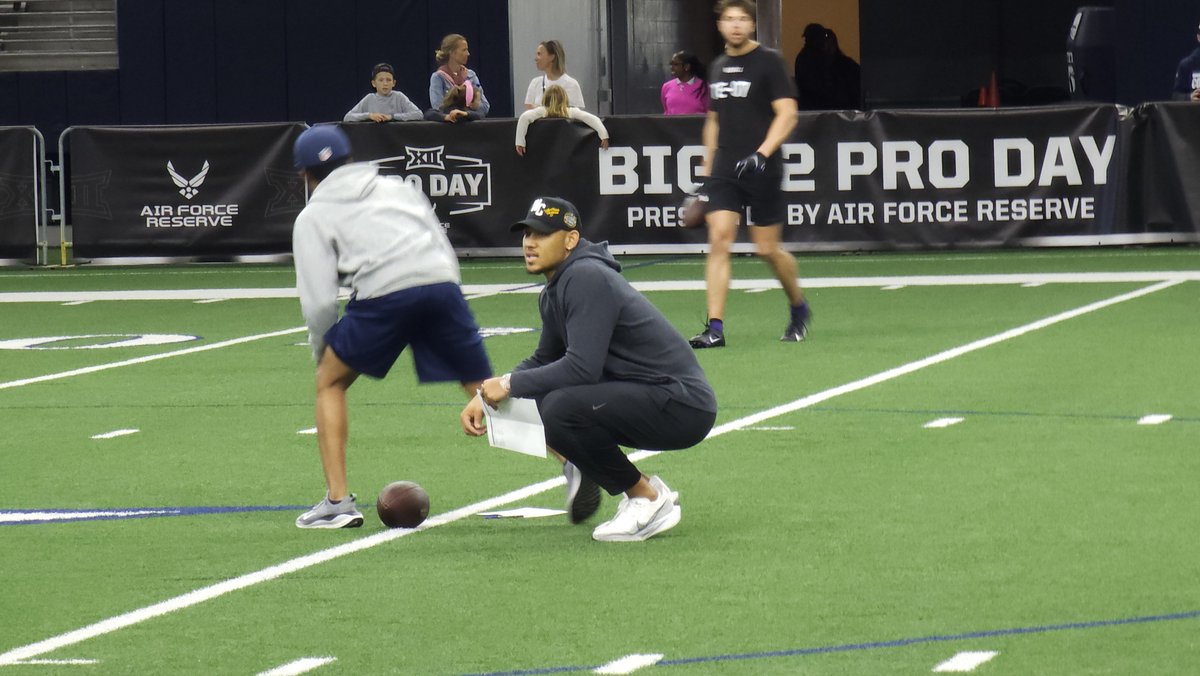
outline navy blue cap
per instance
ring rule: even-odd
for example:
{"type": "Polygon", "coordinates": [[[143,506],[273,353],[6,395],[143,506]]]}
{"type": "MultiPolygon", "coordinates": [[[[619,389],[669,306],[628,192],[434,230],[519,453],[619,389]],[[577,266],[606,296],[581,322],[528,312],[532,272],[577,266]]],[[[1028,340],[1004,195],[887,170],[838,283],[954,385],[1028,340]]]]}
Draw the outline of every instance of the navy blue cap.
{"type": "Polygon", "coordinates": [[[293,151],[295,167],[299,169],[318,167],[337,160],[343,159],[351,155],[351,145],[348,137],[341,129],[333,125],[319,125],[308,129],[301,133],[295,142],[293,151]]]}

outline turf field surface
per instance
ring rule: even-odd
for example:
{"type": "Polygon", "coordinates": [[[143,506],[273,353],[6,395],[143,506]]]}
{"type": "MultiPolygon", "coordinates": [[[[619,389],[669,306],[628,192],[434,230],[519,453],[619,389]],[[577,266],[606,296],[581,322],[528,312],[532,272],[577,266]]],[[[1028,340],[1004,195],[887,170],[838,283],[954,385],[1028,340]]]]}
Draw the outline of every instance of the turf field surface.
{"type": "MultiPolygon", "coordinates": [[[[0,350],[0,407],[7,423],[1,459],[8,479],[0,492],[1,674],[262,673],[289,665],[315,673],[497,674],[587,672],[631,655],[644,674],[925,674],[961,653],[997,653],[973,669],[982,674],[1188,674],[1200,663],[1196,500],[1200,311],[1200,252],[1194,249],[1099,250],[801,257],[801,269],[816,316],[810,341],[797,345],[776,342],[787,320],[780,293],[756,260],[737,259],[727,321],[729,348],[699,353],[722,404],[716,432],[696,449],[645,456],[639,463],[680,492],[685,517],[678,528],[643,544],[598,543],[563,519],[482,519],[476,512],[515,506],[561,507],[561,480],[551,463],[489,448],[456,428],[462,395],[454,386],[417,386],[406,358],[386,381],[361,381],[351,389],[350,479],[369,521],[363,530],[300,532],[290,523],[322,490],[312,429],[312,367],[287,266],[208,266],[0,271],[0,341],[55,337],[44,349],[0,350]],[[433,497],[432,517],[419,531],[385,531],[368,508],[377,489],[398,478],[419,481],[433,497]],[[97,335],[196,335],[182,343],[81,349],[122,339],[97,335]],[[67,510],[87,510],[89,520],[66,520],[67,510]],[[91,300],[101,290],[126,300],[91,300]]],[[[512,260],[464,262],[464,281],[482,327],[536,328],[535,282],[512,260]]],[[[645,291],[686,337],[703,322],[702,258],[626,258],[627,276],[645,291]]],[[[536,332],[491,335],[485,344],[501,373],[532,350],[536,332]]]]}

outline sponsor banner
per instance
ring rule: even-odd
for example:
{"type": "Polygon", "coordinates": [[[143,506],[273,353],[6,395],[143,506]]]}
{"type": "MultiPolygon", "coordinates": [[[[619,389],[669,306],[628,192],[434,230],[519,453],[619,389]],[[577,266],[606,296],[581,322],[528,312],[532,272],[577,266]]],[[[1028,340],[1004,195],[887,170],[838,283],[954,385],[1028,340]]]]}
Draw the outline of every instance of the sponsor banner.
{"type": "Polygon", "coordinates": [[[301,123],[192,127],[79,127],[69,130],[70,174],[70,205],[68,217],[73,227],[75,255],[84,257],[157,255],[189,256],[280,253],[290,252],[292,222],[305,203],[305,188],[292,164],[292,143],[305,126],[301,123]]]}
{"type": "Polygon", "coordinates": [[[1139,220],[1147,233],[1200,232],[1200,192],[1196,188],[1200,183],[1200,155],[1196,150],[1200,145],[1200,106],[1192,102],[1164,102],[1140,107],[1135,112],[1138,118],[1136,151],[1130,162],[1130,199],[1140,216],[1139,220]]]}
{"type": "MultiPolygon", "coordinates": [[[[1109,232],[1123,219],[1120,187],[1123,135],[1116,107],[1081,107],[1010,111],[910,111],[849,114],[831,113],[802,114],[794,135],[783,147],[783,188],[786,204],[784,241],[820,246],[888,248],[1003,245],[1024,237],[1109,232]]],[[[609,236],[615,241],[629,241],[621,229],[640,242],[682,241],[669,235],[679,219],[673,211],[686,190],[699,180],[695,171],[702,155],[698,130],[689,138],[668,132],[680,127],[660,128],[619,119],[612,130],[611,162],[603,159],[599,192],[610,221],[617,226],[609,236]]]]}
{"type": "MultiPolygon", "coordinates": [[[[509,232],[509,225],[523,218],[537,195],[552,195],[571,200],[581,211],[585,236],[598,241],[608,239],[615,244],[678,242],[682,232],[674,227],[676,209],[684,194],[675,184],[676,169],[665,175],[660,168],[687,154],[680,150],[699,136],[702,118],[635,117],[605,119],[614,147],[602,152],[598,137],[588,126],[560,119],[543,119],[529,126],[524,157],[515,152],[516,120],[487,120],[463,124],[425,123],[370,124],[343,124],[354,146],[356,159],[377,162],[383,173],[402,176],[429,196],[453,246],[462,254],[497,248],[518,249],[521,236],[509,232]],[[629,211],[636,206],[647,207],[645,219],[666,219],[670,229],[626,226],[629,211]],[[655,182],[644,189],[643,180],[655,182]]],[[[690,241],[703,242],[703,232],[687,232],[690,241]]],[[[692,155],[698,169],[702,149],[692,155]]]]}
{"type": "Polygon", "coordinates": [[[37,193],[41,174],[37,156],[37,138],[32,129],[27,127],[0,127],[0,256],[29,256],[35,251],[37,243],[37,193]]]}
{"type": "MultiPolygon", "coordinates": [[[[1117,106],[1085,105],[1021,109],[802,113],[795,133],[783,148],[784,238],[791,248],[831,250],[1003,246],[1026,242],[1076,244],[1181,232],[1194,239],[1200,219],[1200,197],[1190,187],[1200,175],[1200,161],[1187,151],[1200,141],[1200,105],[1148,104],[1131,115],[1117,106]]],[[[611,146],[603,151],[593,130],[579,123],[548,118],[529,126],[524,157],[515,153],[515,119],[498,119],[459,124],[429,122],[344,124],[359,160],[377,162],[383,173],[400,176],[428,195],[453,245],[463,255],[514,253],[521,240],[508,229],[540,194],[564,197],[580,208],[585,236],[621,247],[695,251],[705,246],[706,231],[679,228],[681,198],[698,187],[703,156],[701,116],[618,116],[605,119],[611,146]]],[[[291,145],[302,124],[177,128],[78,128],[71,131],[71,216],[78,255],[212,255],[290,252],[292,222],[303,205],[304,188],[291,164],[291,145]]]]}
{"type": "MultiPolygon", "coordinates": [[[[1038,109],[803,114],[791,141],[784,146],[785,241],[816,246],[890,248],[1006,245],[1025,238],[1130,232],[1123,189],[1128,126],[1115,106],[1075,106],[1038,109]]],[[[347,125],[359,158],[376,160],[389,172],[403,175],[431,197],[456,249],[518,246],[506,227],[522,216],[535,195],[556,195],[572,200],[582,213],[585,236],[619,245],[702,244],[706,233],[679,228],[681,198],[698,187],[704,150],[700,141],[703,117],[609,117],[610,149],[599,150],[597,137],[587,127],[562,120],[543,120],[530,125],[524,158],[514,153],[513,121],[488,121],[463,125],[347,125]]]]}

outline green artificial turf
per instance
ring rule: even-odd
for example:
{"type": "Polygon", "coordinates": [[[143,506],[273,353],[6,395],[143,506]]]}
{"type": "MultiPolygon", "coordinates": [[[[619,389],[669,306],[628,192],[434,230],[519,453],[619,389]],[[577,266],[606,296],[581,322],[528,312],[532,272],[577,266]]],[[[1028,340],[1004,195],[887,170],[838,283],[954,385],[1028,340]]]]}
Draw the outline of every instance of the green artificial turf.
{"type": "MultiPolygon", "coordinates": [[[[593,543],[589,529],[615,509],[610,497],[590,524],[570,526],[564,518],[490,520],[471,515],[44,653],[40,659],[97,659],[93,665],[0,666],[2,674],[255,674],[304,657],[337,657],[311,674],[584,673],[627,654],[662,653],[666,662],[637,674],[924,674],[959,651],[998,651],[977,674],[1190,674],[1200,659],[1200,568],[1198,475],[1200,282],[1188,281],[901,374],[893,370],[1056,315],[1151,286],[1141,282],[821,288],[809,292],[816,317],[808,342],[778,343],[786,318],[780,292],[730,293],[726,349],[697,353],[720,399],[719,434],[690,450],[659,454],[640,463],[680,492],[684,518],[679,527],[642,544],[593,543]],[[747,425],[746,417],[795,402],[791,410],[747,425]],[[1137,424],[1148,413],[1174,416],[1162,425],[1137,424]],[[963,419],[942,429],[923,426],[942,417],[963,419]]],[[[464,394],[453,385],[418,386],[406,356],[383,382],[363,379],[350,390],[350,478],[368,522],[358,531],[299,531],[291,520],[323,491],[312,426],[312,362],[302,332],[25,385],[9,383],[294,328],[302,324],[296,299],[0,304],[0,339],[109,333],[176,333],[200,336],[197,341],[153,347],[0,352],[0,406],[5,423],[0,517],[14,510],[270,506],[273,511],[0,526],[0,654],[303,556],[386,532],[373,515],[374,492],[395,479],[417,480],[430,492],[433,517],[557,476],[556,464],[491,448],[457,429],[464,394]],[[109,440],[90,437],[119,428],[141,431],[109,440]]],[[[806,277],[1198,270],[1195,248],[801,257],[806,277]]],[[[183,267],[0,272],[0,292],[176,288],[282,288],[295,282],[287,266],[183,267]]],[[[480,326],[538,327],[535,295],[517,292],[472,300],[480,326]]],[[[626,258],[633,281],[698,281],[704,273],[701,257],[626,258]]],[[[704,293],[698,290],[648,293],[682,334],[691,335],[703,322],[704,293]]],[[[511,260],[463,263],[468,284],[537,282],[511,260]]],[[[536,332],[487,338],[493,365],[502,373],[534,349],[536,332]]],[[[506,506],[561,507],[562,489],[556,488],[506,506]]],[[[734,279],[767,277],[761,262],[738,258],[734,279]]]]}

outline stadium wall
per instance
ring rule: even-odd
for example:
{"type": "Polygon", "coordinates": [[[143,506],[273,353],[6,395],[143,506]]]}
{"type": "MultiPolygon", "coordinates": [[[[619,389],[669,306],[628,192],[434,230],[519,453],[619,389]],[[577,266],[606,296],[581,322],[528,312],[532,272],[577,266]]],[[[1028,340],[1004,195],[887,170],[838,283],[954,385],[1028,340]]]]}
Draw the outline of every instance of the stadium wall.
{"type": "Polygon", "coordinates": [[[311,122],[338,120],[369,90],[370,68],[383,60],[394,65],[399,88],[422,108],[427,107],[428,78],[435,66],[433,53],[444,33],[463,33],[471,43],[471,67],[478,72],[497,116],[513,114],[508,1],[492,0],[191,0],[182,3],[163,0],[122,0],[118,4],[119,70],[103,71],[0,73],[0,125],[35,125],[50,139],[69,126],[87,125],[198,124],[305,120],[311,122]]]}

